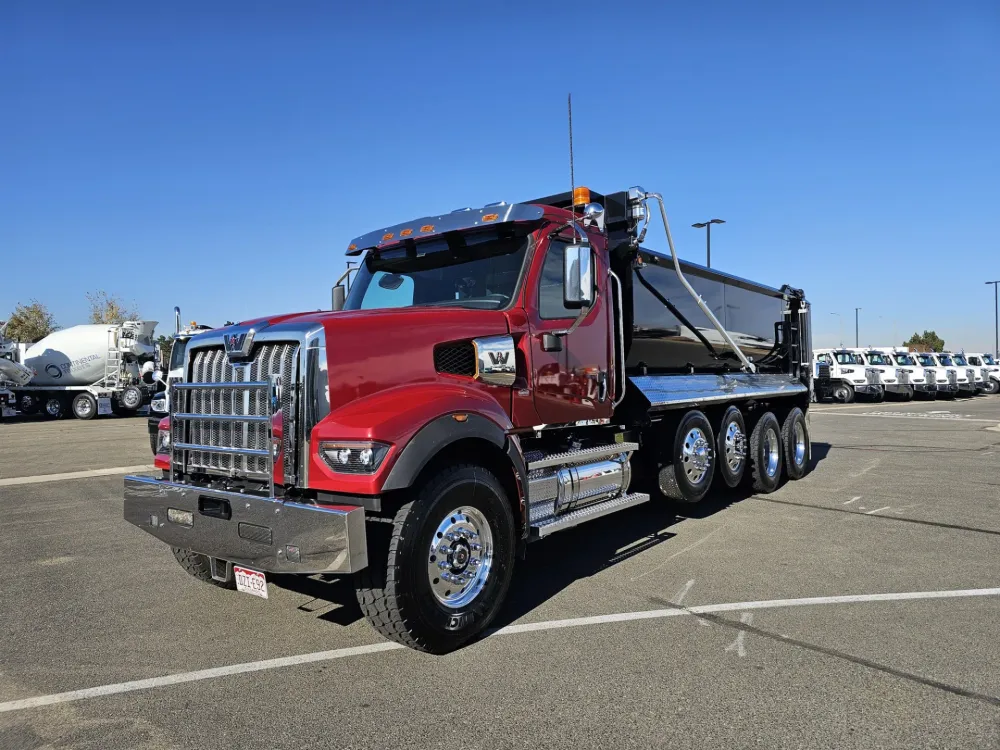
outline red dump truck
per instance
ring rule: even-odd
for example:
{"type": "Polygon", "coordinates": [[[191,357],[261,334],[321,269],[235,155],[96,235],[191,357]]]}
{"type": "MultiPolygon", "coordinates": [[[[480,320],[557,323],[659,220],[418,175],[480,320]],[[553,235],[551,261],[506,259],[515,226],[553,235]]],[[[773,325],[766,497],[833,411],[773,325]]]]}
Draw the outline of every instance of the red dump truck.
{"type": "Polygon", "coordinates": [[[169,545],[179,563],[198,580],[267,597],[267,574],[351,574],[363,613],[380,634],[414,648],[437,653],[452,650],[484,630],[503,605],[517,557],[530,554],[531,542],[651,500],[698,503],[715,487],[745,485],[764,494],[811,468],[807,413],[812,389],[809,305],[800,289],[771,287],[682,261],[674,249],[661,196],[639,188],[603,195],[581,189],[514,204],[500,203],[402,222],[356,238],[347,251],[361,260],[351,288],[334,287],[334,311],[271,316],[196,335],[188,342],[183,378],[171,384],[170,415],[161,425],[157,462],[163,477],[126,477],[124,518],[169,545]],[[642,245],[653,211],[662,216],[669,251],[655,251],[642,245]]]}

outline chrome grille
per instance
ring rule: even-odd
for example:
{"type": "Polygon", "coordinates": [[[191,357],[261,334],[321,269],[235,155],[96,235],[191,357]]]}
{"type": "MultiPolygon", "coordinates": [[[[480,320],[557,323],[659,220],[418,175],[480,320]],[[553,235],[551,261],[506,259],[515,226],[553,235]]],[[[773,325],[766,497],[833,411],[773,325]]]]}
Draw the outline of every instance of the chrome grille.
{"type": "Polygon", "coordinates": [[[973,369],[967,369],[967,378],[969,382],[974,384],[976,379],[975,370],[973,369]]]}
{"type": "Polygon", "coordinates": [[[932,369],[927,369],[924,371],[925,377],[925,382],[929,385],[936,385],[936,371],[932,369]]]}
{"type": "Polygon", "coordinates": [[[947,375],[949,383],[953,385],[957,385],[958,379],[957,371],[952,369],[947,370],[947,375]]]}
{"type": "Polygon", "coordinates": [[[899,384],[904,385],[910,385],[910,374],[908,370],[902,369],[897,369],[897,380],[899,384]]]}
{"type": "Polygon", "coordinates": [[[880,371],[876,368],[867,368],[866,372],[867,382],[870,385],[877,385],[881,384],[881,380],[880,371]]]}
{"type": "Polygon", "coordinates": [[[829,379],[831,375],[831,369],[829,364],[821,362],[817,366],[817,379],[829,379]]]}
{"type": "MultiPolygon", "coordinates": [[[[284,450],[284,474],[286,483],[293,477],[295,468],[294,430],[294,403],[298,344],[293,342],[265,342],[254,347],[252,361],[245,366],[235,367],[229,363],[222,346],[196,349],[191,353],[188,374],[189,389],[184,391],[185,404],[177,403],[177,410],[193,414],[257,417],[265,417],[269,414],[268,393],[262,388],[197,388],[197,384],[253,382],[270,382],[276,377],[280,379],[284,450]]],[[[175,424],[173,441],[222,448],[268,450],[269,425],[264,421],[229,421],[188,419],[186,436],[182,435],[183,423],[175,424]]],[[[264,457],[190,450],[187,456],[187,468],[232,473],[267,476],[270,462],[264,457]]]]}

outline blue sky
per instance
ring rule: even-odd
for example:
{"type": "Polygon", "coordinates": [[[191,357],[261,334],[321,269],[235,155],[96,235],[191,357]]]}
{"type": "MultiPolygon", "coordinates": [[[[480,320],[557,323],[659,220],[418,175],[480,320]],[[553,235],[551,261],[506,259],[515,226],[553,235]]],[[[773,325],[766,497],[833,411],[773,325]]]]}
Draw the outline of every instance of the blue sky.
{"type": "MultiPolygon", "coordinates": [[[[172,306],[180,304],[185,318],[209,323],[329,305],[329,287],[344,268],[344,249],[352,237],[381,225],[502,199],[517,201],[568,187],[565,98],[573,92],[577,181],[606,193],[636,184],[664,193],[681,256],[704,262],[704,234],[688,225],[717,215],[728,222],[713,232],[713,266],[763,282],[804,287],[815,308],[815,344],[837,344],[841,312],[845,344],[853,340],[853,308],[861,306],[862,343],[881,344],[932,327],[953,347],[993,348],[993,290],[982,282],[1000,278],[1000,9],[996,2],[767,3],[716,2],[626,5],[609,3],[129,3],[11,2],[0,5],[0,317],[31,297],[47,303],[63,327],[85,321],[87,291],[103,289],[137,302],[143,314],[172,330],[172,306]]],[[[647,244],[664,246],[657,230],[647,244]]]]}

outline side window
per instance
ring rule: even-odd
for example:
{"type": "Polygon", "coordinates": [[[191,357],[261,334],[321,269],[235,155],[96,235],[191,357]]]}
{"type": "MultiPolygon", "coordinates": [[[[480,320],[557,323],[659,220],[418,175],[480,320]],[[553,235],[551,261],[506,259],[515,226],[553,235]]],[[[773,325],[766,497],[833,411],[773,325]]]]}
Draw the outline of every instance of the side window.
{"type": "Polygon", "coordinates": [[[832,360],[829,354],[820,354],[817,358],[818,362],[828,364],[832,364],[832,360]]]}
{"type": "Polygon", "coordinates": [[[404,307],[412,306],[414,302],[414,278],[377,270],[373,275],[360,309],[374,309],[404,307]]]}
{"type": "Polygon", "coordinates": [[[549,245],[543,265],[539,287],[539,312],[542,319],[576,318],[580,311],[565,307],[563,293],[563,279],[564,249],[566,243],[553,241],[549,245]]]}

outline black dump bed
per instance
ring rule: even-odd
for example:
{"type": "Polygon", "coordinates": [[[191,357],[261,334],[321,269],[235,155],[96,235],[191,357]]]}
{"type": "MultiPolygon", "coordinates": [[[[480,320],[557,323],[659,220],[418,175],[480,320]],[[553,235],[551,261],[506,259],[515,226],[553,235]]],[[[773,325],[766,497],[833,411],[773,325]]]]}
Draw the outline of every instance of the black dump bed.
{"type": "MultiPolygon", "coordinates": [[[[626,370],[630,375],[678,372],[736,371],[741,368],[739,359],[678,279],[671,259],[642,248],[623,283],[626,339],[626,370]]],[[[681,260],[682,272],[738,346],[757,366],[759,372],[794,374],[800,357],[799,303],[803,301],[801,292],[789,289],[778,290],[681,260]]]]}

